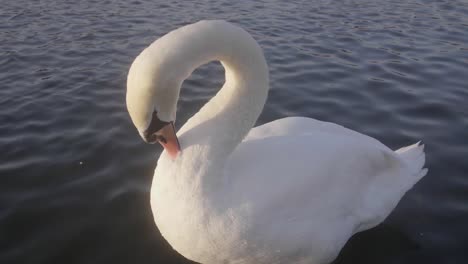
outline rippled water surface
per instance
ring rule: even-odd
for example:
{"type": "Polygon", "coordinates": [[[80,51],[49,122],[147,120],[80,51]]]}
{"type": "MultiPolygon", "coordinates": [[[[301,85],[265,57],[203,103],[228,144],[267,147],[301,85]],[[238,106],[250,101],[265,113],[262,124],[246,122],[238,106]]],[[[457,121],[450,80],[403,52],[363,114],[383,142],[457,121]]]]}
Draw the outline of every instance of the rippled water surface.
{"type": "MultiPolygon", "coordinates": [[[[286,116],[301,115],[338,123],[375,137],[394,149],[422,139],[426,143],[428,175],[409,192],[382,226],[352,238],[336,263],[468,263],[468,75],[468,3],[462,0],[352,1],[219,1],[2,1],[0,9],[0,229],[0,263],[189,263],[170,248],[160,236],[153,222],[149,202],[150,181],[161,147],[143,143],[130,121],[125,105],[126,74],[135,56],[159,36],[182,25],[204,19],[224,19],[241,25],[255,37],[264,49],[271,71],[271,91],[259,124],[286,116]]],[[[216,63],[199,68],[185,83],[179,104],[178,127],[215,93],[223,81],[222,68],[216,63]]]]}

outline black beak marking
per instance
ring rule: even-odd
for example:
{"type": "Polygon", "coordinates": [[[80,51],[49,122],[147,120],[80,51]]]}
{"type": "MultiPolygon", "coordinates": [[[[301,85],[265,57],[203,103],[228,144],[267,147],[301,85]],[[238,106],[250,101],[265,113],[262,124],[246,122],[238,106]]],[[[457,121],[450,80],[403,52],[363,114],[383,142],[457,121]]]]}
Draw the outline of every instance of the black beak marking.
{"type": "Polygon", "coordinates": [[[157,132],[165,126],[169,124],[170,122],[161,121],[158,117],[156,111],[154,111],[152,115],[152,118],[149,127],[144,131],[143,135],[146,142],[151,143],[155,143],[158,139],[157,135],[154,134],[157,132]]]}

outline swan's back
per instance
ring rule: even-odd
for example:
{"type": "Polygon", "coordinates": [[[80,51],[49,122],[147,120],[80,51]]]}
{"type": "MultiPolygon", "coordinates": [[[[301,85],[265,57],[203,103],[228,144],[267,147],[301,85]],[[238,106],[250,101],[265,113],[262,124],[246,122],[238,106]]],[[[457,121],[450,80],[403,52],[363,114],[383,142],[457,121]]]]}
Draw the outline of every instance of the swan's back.
{"type": "Polygon", "coordinates": [[[372,138],[336,125],[305,118],[275,120],[276,123],[253,129],[251,133],[232,155],[226,168],[226,191],[231,208],[249,208],[247,213],[239,214],[237,220],[242,222],[243,232],[250,243],[272,242],[268,251],[281,249],[284,256],[289,256],[289,263],[293,255],[310,263],[325,263],[333,259],[350,236],[356,232],[373,227],[383,221],[394,208],[405,192],[425,174],[425,170],[417,176],[401,156],[372,138]],[[307,129],[301,132],[302,127],[307,129]]]}

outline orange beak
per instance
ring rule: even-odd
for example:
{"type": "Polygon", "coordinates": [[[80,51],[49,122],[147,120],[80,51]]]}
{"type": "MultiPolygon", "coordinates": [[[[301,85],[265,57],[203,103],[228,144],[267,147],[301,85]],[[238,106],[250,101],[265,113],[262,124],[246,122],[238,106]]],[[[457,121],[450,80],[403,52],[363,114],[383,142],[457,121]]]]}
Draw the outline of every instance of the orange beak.
{"type": "Polygon", "coordinates": [[[157,138],[158,142],[162,145],[172,159],[175,159],[180,151],[180,145],[177,137],[176,134],[173,122],[171,122],[165,126],[157,132],[157,138]]]}

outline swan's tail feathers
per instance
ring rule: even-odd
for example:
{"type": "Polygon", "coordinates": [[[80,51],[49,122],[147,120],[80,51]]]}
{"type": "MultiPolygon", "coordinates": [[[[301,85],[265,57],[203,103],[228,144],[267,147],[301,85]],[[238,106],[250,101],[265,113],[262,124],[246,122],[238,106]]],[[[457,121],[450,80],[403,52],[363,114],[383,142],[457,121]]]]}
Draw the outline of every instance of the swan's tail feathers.
{"type": "Polygon", "coordinates": [[[410,174],[416,177],[415,183],[420,179],[426,175],[428,171],[427,168],[423,168],[425,163],[425,158],[424,145],[420,141],[412,145],[401,148],[395,151],[404,161],[407,165],[410,171],[410,174]]]}

